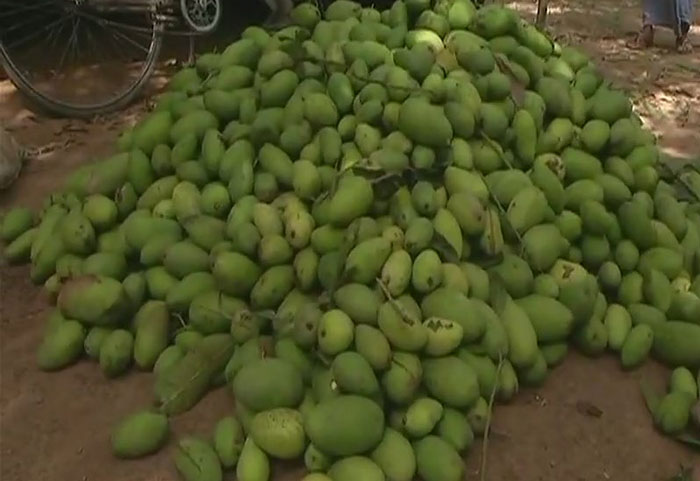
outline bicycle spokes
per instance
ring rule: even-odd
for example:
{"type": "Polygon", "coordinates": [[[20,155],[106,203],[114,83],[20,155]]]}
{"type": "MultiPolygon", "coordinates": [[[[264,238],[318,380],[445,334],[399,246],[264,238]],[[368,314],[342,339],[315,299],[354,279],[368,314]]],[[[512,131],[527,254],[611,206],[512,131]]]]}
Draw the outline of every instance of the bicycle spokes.
{"type": "Polygon", "coordinates": [[[113,7],[103,8],[93,0],[82,1],[68,0],[35,0],[28,4],[25,0],[0,0],[0,44],[11,69],[36,91],[37,95],[77,107],[106,105],[128,94],[141,79],[154,60],[154,45],[160,45],[160,28],[145,3],[141,9],[121,9],[113,7]]]}
{"type": "Polygon", "coordinates": [[[188,25],[195,31],[200,33],[209,32],[215,29],[221,17],[221,4],[220,0],[181,0],[181,8],[183,17],[188,25]]]}

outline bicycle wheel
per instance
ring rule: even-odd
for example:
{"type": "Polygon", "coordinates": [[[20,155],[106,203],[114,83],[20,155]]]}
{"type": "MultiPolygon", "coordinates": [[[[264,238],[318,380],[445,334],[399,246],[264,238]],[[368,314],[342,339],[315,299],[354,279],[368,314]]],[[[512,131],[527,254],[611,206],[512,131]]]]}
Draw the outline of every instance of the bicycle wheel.
{"type": "Polygon", "coordinates": [[[180,7],[181,13],[185,22],[191,29],[200,34],[209,33],[216,29],[221,19],[222,9],[220,0],[180,0],[180,7]]]}
{"type": "Polygon", "coordinates": [[[71,117],[88,117],[117,110],[131,102],[147,82],[153,71],[159,54],[162,41],[163,24],[149,9],[147,0],[139,4],[101,0],[0,0],[0,60],[8,76],[21,93],[39,107],[51,113],[71,117]]]}

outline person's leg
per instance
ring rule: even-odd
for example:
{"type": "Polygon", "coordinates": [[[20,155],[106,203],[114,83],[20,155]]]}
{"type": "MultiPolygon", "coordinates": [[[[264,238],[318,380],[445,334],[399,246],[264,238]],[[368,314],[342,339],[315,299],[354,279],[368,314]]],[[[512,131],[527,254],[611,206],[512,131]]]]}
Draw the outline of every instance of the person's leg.
{"type": "Polygon", "coordinates": [[[654,28],[652,24],[644,24],[639,34],[638,38],[638,42],[641,47],[646,48],[652,47],[654,42],[654,28]]]}
{"type": "Polygon", "coordinates": [[[653,25],[649,24],[644,24],[641,30],[631,42],[628,42],[627,47],[635,49],[644,49],[652,47],[654,42],[654,30],[653,25]]]}
{"type": "Polygon", "coordinates": [[[677,51],[683,53],[690,52],[692,49],[688,36],[693,18],[693,0],[674,0],[674,8],[677,20],[677,25],[675,30],[676,36],[676,47],[677,51]]]}
{"type": "Polygon", "coordinates": [[[292,0],[265,0],[271,9],[271,13],[265,22],[265,26],[271,28],[278,28],[287,25],[289,21],[289,14],[293,8],[292,0]]]}
{"type": "Polygon", "coordinates": [[[652,46],[654,41],[654,17],[658,15],[654,14],[658,8],[658,0],[644,0],[642,3],[643,10],[642,19],[642,28],[633,41],[630,42],[626,45],[631,48],[642,49],[648,48],[652,46]]]}
{"type": "Polygon", "coordinates": [[[676,48],[679,53],[688,53],[692,51],[692,46],[689,41],[688,36],[690,29],[690,24],[687,22],[681,22],[680,29],[676,39],[676,48]]]}

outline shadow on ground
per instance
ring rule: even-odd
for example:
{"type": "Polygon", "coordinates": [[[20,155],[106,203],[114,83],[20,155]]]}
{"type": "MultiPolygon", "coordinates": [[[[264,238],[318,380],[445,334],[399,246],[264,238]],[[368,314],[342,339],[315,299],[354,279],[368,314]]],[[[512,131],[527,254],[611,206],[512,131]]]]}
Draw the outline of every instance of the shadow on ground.
{"type": "MultiPolygon", "coordinates": [[[[697,157],[700,153],[700,2],[696,1],[696,26],[691,30],[690,39],[695,51],[689,54],[679,54],[674,51],[674,35],[669,29],[657,29],[655,47],[643,51],[631,49],[626,45],[639,30],[641,23],[641,0],[604,1],[586,0],[551,0],[548,11],[547,29],[559,42],[580,46],[596,63],[609,79],[628,92],[634,101],[635,107],[647,126],[657,134],[660,146],[668,154],[681,157],[697,157]]],[[[506,3],[529,20],[534,20],[537,6],[536,1],[514,1],[506,3]]]]}

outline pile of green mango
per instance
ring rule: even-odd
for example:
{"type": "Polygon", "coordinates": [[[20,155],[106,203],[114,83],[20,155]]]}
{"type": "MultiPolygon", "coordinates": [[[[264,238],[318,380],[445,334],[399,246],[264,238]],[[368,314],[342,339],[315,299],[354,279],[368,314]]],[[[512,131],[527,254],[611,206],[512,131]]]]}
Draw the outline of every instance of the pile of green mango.
{"type": "Polygon", "coordinates": [[[688,436],[700,429],[697,400],[700,366],[700,173],[691,170],[680,175],[685,192],[665,177],[654,136],[643,128],[626,95],[606,81],[581,51],[560,45],[506,8],[495,4],[477,8],[468,0],[397,0],[383,12],[348,0],[336,0],[322,13],[312,3],[300,3],[291,13],[293,25],[272,33],[253,25],[221,53],[207,53],[176,74],[150,113],[119,137],[115,156],[77,169],[38,214],[22,207],[7,212],[0,227],[7,261],[31,263],[31,280],[44,286],[56,302],[36,358],[41,370],[59,370],[85,357],[96,360],[107,377],[123,376],[130,368],[154,372],[154,405],[128,417],[112,433],[113,454],[128,459],[157,452],[169,440],[169,418],[191,409],[212,389],[223,387],[233,394],[231,412],[216,425],[209,439],[185,436],[173,443],[175,465],[185,481],[220,481],[227,470],[235,470],[239,481],[271,480],[274,459],[303,459],[310,481],[460,481],[464,474],[462,457],[487,427],[493,401],[507,403],[523,387],[541,385],[573,346],[591,357],[614,352],[626,370],[640,366],[650,355],[676,369],[667,395],[650,404],[655,424],[666,434],[688,436]]]}

